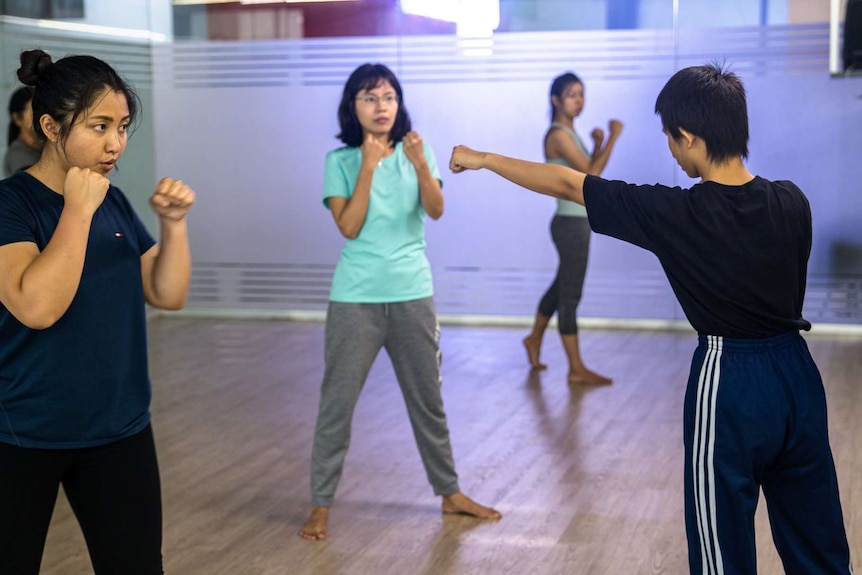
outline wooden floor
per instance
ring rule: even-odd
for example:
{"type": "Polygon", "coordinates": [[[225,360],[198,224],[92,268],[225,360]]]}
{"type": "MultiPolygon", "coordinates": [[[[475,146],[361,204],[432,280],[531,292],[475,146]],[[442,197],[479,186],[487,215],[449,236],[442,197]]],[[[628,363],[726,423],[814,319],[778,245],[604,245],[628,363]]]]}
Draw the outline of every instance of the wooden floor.
{"type": "MultiPolygon", "coordinates": [[[[426,575],[687,574],[683,518],[681,417],[685,382],[695,339],[690,333],[593,331],[582,333],[583,354],[593,368],[616,379],[613,386],[594,389],[567,386],[560,339],[549,332],[543,356],[551,367],[544,373],[530,373],[520,342],[524,329],[443,326],[443,392],[462,492],[499,509],[505,518],[493,523],[442,515],[421,466],[399,391],[386,355],[379,356],[356,410],[352,445],[332,512],[328,542],[306,542],[295,536],[309,512],[309,461],[322,367],[323,325],[312,323],[171,319],[150,322],[150,352],[154,390],[153,417],[164,491],[165,565],[167,575],[426,575]]],[[[809,336],[808,342],[824,376],[830,408],[830,426],[850,544],[856,564],[862,564],[862,338],[809,336]]],[[[66,501],[61,496],[49,535],[42,574],[75,575],[92,573],[83,540],[66,501]]],[[[757,519],[760,574],[782,574],[761,503],[757,519]]]]}

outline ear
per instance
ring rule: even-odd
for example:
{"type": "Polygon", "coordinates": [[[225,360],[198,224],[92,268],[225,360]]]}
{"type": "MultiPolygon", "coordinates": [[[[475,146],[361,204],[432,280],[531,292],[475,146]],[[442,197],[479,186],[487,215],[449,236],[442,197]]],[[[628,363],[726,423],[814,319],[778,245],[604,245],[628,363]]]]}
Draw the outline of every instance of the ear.
{"type": "Polygon", "coordinates": [[[552,105],[555,109],[561,107],[561,98],[556,95],[551,95],[551,103],[552,105]]]}
{"type": "Polygon", "coordinates": [[[55,143],[59,140],[60,125],[48,114],[43,114],[39,120],[39,124],[46,137],[50,142],[55,143]]]}
{"type": "Polygon", "coordinates": [[[681,135],[679,141],[687,148],[691,148],[694,144],[698,137],[694,135],[681,128],[680,127],[679,131],[681,135]]]}

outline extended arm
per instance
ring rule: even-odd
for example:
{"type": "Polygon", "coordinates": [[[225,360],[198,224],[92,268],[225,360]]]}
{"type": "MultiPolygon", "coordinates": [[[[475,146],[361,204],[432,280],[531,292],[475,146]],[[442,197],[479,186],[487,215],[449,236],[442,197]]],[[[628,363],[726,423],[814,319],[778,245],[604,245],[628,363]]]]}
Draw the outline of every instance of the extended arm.
{"type": "Polygon", "coordinates": [[[492,153],[476,151],[464,146],[455,146],[450,161],[450,168],[455,174],[466,170],[487,169],[518,185],[538,193],[571,201],[584,205],[583,188],[586,174],[560,165],[525,161],[492,153]]]}

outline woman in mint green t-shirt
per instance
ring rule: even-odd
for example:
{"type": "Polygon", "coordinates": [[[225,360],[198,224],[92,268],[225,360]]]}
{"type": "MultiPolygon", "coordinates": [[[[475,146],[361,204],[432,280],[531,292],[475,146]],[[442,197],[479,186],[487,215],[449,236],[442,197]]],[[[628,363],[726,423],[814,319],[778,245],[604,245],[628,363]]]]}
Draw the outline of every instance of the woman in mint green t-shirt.
{"type": "MultiPolygon", "coordinates": [[[[546,369],[539,359],[544,332],[552,316],[557,312],[559,330],[569,363],[568,382],[574,384],[601,385],[610,384],[612,380],[588,369],[580,356],[578,334],[577,313],[586,272],[590,237],[590,230],[585,208],[573,202],[558,200],[557,209],[551,223],[551,234],[559,255],[559,264],[556,277],[540,301],[531,333],[523,340],[532,369],[546,369]]],[[[580,78],[568,71],[554,79],[550,92],[552,123],[545,135],[544,150],[547,163],[561,164],[589,174],[600,175],[604,169],[622,129],[622,123],[612,119],[609,124],[609,138],[605,141],[604,132],[598,128],[592,129],[593,152],[589,153],[574,128],[574,120],[582,111],[584,104],[584,88],[580,78]]]]}
{"type": "Polygon", "coordinates": [[[309,540],[326,539],[328,516],[348,448],[353,411],[369,371],[381,348],[387,349],[406,403],[419,453],[435,494],[442,497],[442,512],[467,514],[486,519],[500,519],[499,512],[474,502],[459,491],[441,393],[439,330],[434,309],[431,270],[425,254],[424,223],[426,214],[436,221],[444,212],[440,176],[433,151],[412,128],[398,80],[388,68],[380,64],[365,64],[356,69],[346,82],[338,112],[343,147],[330,151],[326,158],[323,201],[346,241],[333,278],[325,331],[325,367],[313,447],[311,483],[312,513],[298,535],[309,540]]]}

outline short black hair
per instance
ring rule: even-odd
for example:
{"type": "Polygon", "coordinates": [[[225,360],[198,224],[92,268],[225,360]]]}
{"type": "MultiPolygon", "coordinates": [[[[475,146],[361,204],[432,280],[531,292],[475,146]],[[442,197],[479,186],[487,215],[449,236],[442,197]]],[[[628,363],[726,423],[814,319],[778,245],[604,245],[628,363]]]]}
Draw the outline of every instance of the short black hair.
{"type": "Polygon", "coordinates": [[[682,129],[703,139],[705,143],[708,157],[711,161],[719,163],[737,157],[748,158],[749,128],[745,89],[739,77],[718,64],[710,64],[685,68],[675,73],[668,81],[657,97],[655,111],[661,118],[663,130],[676,140],[680,139],[682,129]]]}
{"type": "Polygon", "coordinates": [[[383,64],[373,64],[367,63],[358,67],[349,77],[344,87],[341,101],[338,110],[338,116],[341,132],[336,136],[346,145],[352,147],[358,147],[362,145],[363,139],[363,131],[356,114],[355,101],[359,91],[373,89],[385,81],[389,83],[397,93],[398,109],[394,123],[390,133],[390,141],[392,145],[401,141],[405,135],[412,130],[411,121],[405,105],[401,86],[393,72],[383,64]]]}
{"type": "MultiPolygon", "coordinates": [[[[12,94],[9,101],[8,108],[10,119],[13,114],[22,114],[33,98],[33,88],[29,86],[22,86],[15,90],[12,94]]],[[[7,145],[9,145],[19,137],[20,133],[20,129],[15,122],[10,121],[7,134],[7,145]]]]}
{"type": "Polygon", "coordinates": [[[45,51],[37,49],[23,52],[20,56],[21,66],[17,72],[18,78],[24,84],[35,88],[32,102],[34,127],[38,139],[43,142],[46,138],[39,120],[46,113],[60,124],[59,139],[61,143],[65,141],[77,118],[94,104],[97,97],[106,90],[123,93],[127,101],[131,126],[135,121],[139,108],[139,98],[132,88],[109,64],[93,56],[81,55],[68,56],[54,62],[45,51]]]}

